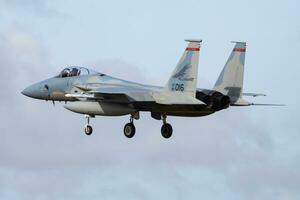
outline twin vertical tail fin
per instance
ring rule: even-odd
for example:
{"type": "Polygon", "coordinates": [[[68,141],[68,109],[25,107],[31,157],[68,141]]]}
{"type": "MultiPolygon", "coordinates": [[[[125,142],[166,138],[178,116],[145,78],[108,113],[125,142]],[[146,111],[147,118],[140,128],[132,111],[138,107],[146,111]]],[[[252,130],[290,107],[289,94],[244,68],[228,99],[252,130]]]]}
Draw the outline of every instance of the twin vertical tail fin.
{"type": "Polygon", "coordinates": [[[182,93],[190,96],[195,97],[196,91],[197,80],[198,72],[198,66],[200,47],[202,40],[194,40],[190,39],[185,41],[189,42],[183,54],[176,67],[166,85],[165,88],[166,91],[177,93],[182,93]]]}
{"type": "Polygon", "coordinates": [[[244,42],[235,42],[234,41],[235,45],[219,77],[216,82],[214,87],[213,90],[220,92],[225,95],[229,95],[231,103],[234,103],[238,101],[242,96],[244,73],[245,56],[246,52],[246,43],[244,42]]]}

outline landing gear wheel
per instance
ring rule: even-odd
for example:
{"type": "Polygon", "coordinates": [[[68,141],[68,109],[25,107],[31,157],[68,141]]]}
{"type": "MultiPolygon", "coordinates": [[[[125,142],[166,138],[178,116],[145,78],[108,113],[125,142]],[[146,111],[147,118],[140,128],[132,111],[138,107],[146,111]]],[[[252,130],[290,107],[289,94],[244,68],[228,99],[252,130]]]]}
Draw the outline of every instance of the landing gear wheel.
{"type": "Polygon", "coordinates": [[[135,134],[136,129],[135,128],[134,124],[131,122],[132,123],[127,123],[124,127],[124,135],[128,138],[132,138],[135,134]]]}
{"type": "Polygon", "coordinates": [[[86,125],[85,130],[84,130],[86,135],[91,135],[93,131],[92,126],[88,125],[86,125]]]}
{"type": "Polygon", "coordinates": [[[166,138],[166,139],[171,137],[173,132],[173,130],[171,125],[167,123],[166,123],[162,125],[161,129],[161,133],[164,138],[166,138]]]}

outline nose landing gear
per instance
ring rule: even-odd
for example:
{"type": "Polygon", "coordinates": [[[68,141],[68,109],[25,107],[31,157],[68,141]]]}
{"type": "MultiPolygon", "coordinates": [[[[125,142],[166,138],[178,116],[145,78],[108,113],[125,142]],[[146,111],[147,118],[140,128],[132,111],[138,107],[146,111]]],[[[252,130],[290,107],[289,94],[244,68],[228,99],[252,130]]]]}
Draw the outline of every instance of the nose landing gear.
{"type": "Polygon", "coordinates": [[[86,135],[91,135],[93,131],[92,126],[88,125],[86,125],[84,130],[86,135]]]}
{"type": "Polygon", "coordinates": [[[89,125],[90,119],[91,117],[95,117],[94,116],[86,115],[85,116],[87,119],[87,123],[84,129],[85,134],[87,135],[91,135],[93,131],[93,129],[91,125],[89,125]]]}

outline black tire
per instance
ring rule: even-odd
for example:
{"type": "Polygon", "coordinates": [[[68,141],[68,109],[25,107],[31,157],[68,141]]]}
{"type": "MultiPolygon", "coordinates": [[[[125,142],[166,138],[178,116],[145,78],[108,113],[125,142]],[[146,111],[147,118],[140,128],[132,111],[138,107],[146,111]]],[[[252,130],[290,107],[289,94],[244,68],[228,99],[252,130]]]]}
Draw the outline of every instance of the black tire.
{"type": "Polygon", "coordinates": [[[125,136],[128,138],[132,138],[135,134],[136,129],[135,128],[134,124],[132,123],[127,123],[124,127],[123,131],[125,136]]]}
{"type": "Polygon", "coordinates": [[[84,128],[86,129],[84,130],[86,135],[91,135],[93,131],[93,130],[92,126],[88,125],[84,128]]]}
{"type": "Polygon", "coordinates": [[[173,132],[172,126],[170,124],[166,123],[167,124],[163,124],[161,128],[161,133],[163,137],[167,139],[171,137],[173,132]]]}

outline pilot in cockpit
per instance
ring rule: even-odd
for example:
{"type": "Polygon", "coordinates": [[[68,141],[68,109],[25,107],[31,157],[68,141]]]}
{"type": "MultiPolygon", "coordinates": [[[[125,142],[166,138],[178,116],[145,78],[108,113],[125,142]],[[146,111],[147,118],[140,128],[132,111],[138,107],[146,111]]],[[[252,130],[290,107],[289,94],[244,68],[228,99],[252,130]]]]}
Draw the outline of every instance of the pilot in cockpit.
{"type": "Polygon", "coordinates": [[[59,76],[63,78],[66,77],[79,76],[80,74],[80,70],[78,68],[74,67],[70,68],[66,68],[61,72],[59,76]]]}
{"type": "Polygon", "coordinates": [[[69,74],[70,78],[72,76],[79,76],[80,74],[80,70],[79,72],[78,68],[74,68],[76,67],[72,68],[69,74]]]}
{"type": "Polygon", "coordinates": [[[65,68],[60,74],[60,77],[65,78],[63,77],[68,77],[70,72],[70,69],[69,68],[65,68]]]}

